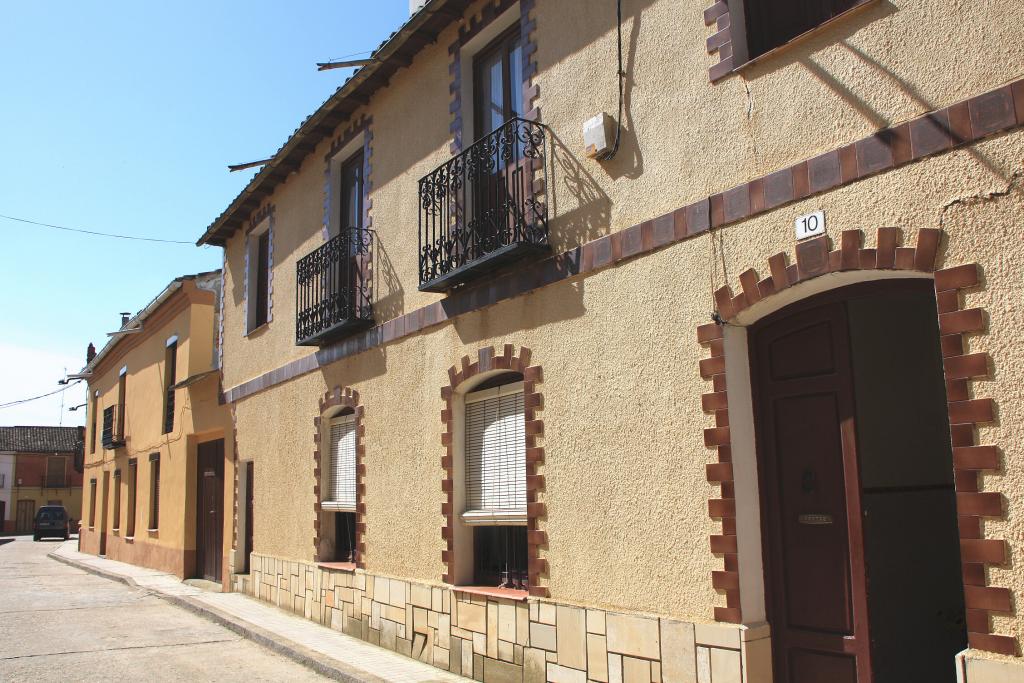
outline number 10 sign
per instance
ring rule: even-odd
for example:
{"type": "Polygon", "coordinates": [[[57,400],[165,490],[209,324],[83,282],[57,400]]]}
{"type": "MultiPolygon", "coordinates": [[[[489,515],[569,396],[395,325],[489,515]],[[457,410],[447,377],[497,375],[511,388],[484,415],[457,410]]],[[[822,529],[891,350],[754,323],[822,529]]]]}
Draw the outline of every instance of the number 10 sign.
{"type": "Polygon", "coordinates": [[[797,217],[795,221],[795,233],[797,241],[825,234],[825,216],[822,210],[797,217]]]}

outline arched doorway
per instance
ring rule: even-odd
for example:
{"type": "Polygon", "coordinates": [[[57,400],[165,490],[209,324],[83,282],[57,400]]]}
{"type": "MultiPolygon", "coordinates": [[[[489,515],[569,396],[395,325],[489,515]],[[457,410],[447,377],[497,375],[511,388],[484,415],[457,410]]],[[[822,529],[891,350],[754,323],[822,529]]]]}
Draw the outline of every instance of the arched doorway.
{"type": "Polygon", "coordinates": [[[798,683],[817,681],[881,683],[912,680],[955,681],[954,657],[967,643],[953,463],[935,297],[930,279],[876,281],[843,287],[794,303],[756,322],[747,330],[761,509],[766,611],[772,630],[776,680],[798,683]]]}

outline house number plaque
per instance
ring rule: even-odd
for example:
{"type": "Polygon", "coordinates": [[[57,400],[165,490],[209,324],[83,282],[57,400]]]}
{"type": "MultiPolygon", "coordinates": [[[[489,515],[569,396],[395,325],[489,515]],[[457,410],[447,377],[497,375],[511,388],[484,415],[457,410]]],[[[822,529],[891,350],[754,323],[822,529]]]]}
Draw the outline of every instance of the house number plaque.
{"type": "Polygon", "coordinates": [[[798,241],[825,234],[825,216],[822,210],[797,217],[795,221],[795,234],[798,241]]]}

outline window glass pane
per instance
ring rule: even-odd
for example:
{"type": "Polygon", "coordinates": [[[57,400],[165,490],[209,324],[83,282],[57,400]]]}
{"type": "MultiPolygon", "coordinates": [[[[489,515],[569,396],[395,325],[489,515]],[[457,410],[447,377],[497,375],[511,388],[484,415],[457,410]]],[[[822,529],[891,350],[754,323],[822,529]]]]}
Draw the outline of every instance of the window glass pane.
{"type": "Polygon", "coordinates": [[[509,55],[509,96],[508,107],[509,117],[518,117],[522,115],[522,102],[523,66],[522,49],[518,37],[513,43],[509,55]]]}
{"type": "Polygon", "coordinates": [[[341,170],[341,229],[353,227],[362,228],[363,162],[363,154],[359,153],[351,159],[345,162],[341,170]]]}

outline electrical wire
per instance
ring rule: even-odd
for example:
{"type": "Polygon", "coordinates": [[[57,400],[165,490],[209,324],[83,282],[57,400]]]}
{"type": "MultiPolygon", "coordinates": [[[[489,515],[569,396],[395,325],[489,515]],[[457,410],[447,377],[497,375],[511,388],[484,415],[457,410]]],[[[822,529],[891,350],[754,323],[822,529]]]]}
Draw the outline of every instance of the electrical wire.
{"type": "Polygon", "coordinates": [[[625,73],[623,67],[622,30],[622,0],[616,0],[617,8],[617,37],[618,59],[618,115],[616,123],[616,134],[612,149],[602,156],[601,160],[608,161],[613,160],[619,149],[621,140],[622,122],[624,110],[624,83],[625,73]]]}
{"type": "Polygon", "coordinates": [[[60,230],[97,236],[142,241],[177,244],[183,244],[194,245],[192,241],[173,240],[157,238],[144,237],[115,234],[68,227],[45,223],[17,217],[0,214],[0,219],[4,219],[28,224],[60,230]]]}
{"type": "Polygon", "coordinates": [[[74,382],[54,391],[41,395],[0,404],[0,409],[11,407],[54,395],[63,392],[80,383],[81,379],[74,382]]]}

